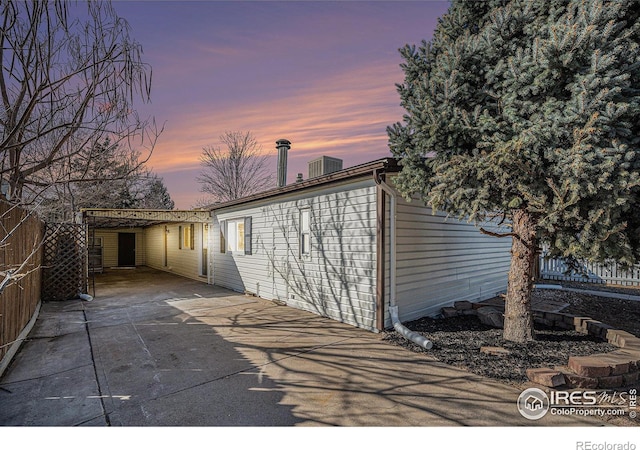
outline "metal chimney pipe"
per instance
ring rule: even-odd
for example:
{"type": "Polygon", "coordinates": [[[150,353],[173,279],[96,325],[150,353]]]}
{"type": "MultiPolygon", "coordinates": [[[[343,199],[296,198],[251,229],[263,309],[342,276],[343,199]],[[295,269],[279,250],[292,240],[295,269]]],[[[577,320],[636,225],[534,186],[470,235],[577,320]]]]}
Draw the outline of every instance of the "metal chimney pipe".
{"type": "Polygon", "coordinates": [[[291,147],[291,142],[286,139],[279,139],[276,143],[276,147],[278,151],[277,172],[277,187],[282,187],[286,186],[287,168],[287,159],[288,151],[291,147]]]}

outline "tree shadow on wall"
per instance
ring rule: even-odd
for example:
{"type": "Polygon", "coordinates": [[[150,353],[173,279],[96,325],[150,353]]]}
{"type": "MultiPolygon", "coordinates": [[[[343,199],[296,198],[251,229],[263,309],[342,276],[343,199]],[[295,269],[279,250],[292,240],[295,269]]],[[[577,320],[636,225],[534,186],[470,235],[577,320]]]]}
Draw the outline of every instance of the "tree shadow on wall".
{"type": "Polygon", "coordinates": [[[368,329],[374,328],[375,321],[376,261],[376,205],[365,195],[345,191],[320,198],[316,197],[297,201],[293,204],[272,206],[269,211],[278,242],[272,243],[272,248],[262,247],[268,257],[271,274],[274,278],[274,295],[291,306],[310,311],[323,316],[368,329]],[[300,215],[303,210],[308,210],[310,215],[310,252],[302,255],[300,244],[302,235],[300,215]]]}

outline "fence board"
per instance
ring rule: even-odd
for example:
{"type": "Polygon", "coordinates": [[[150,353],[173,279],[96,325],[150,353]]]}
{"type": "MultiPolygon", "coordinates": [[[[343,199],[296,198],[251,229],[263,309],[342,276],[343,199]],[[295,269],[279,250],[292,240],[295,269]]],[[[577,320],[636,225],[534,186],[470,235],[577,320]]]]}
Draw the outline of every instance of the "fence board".
{"type": "Polygon", "coordinates": [[[0,235],[0,281],[4,280],[9,271],[24,275],[6,285],[0,295],[0,360],[1,362],[24,328],[35,314],[41,298],[41,278],[42,244],[44,236],[44,223],[27,211],[11,205],[4,201],[0,200],[0,216],[1,220],[0,235]],[[19,272],[15,272],[25,261],[26,263],[19,272]]]}
{"type": "Polygon", "coordinates": [[[626,286],[640,286],[640,265],[634,267],[630,270],[626,271],[622,269],[615,263],[604,264],[584,263],[583,265],[586,275],[567,272],[568,268],[566,264],[560,259],[547,259],[541,256],[540,263],[540,278],[550,280],[583,282],[601,284],[610,284],[626,286]]]}

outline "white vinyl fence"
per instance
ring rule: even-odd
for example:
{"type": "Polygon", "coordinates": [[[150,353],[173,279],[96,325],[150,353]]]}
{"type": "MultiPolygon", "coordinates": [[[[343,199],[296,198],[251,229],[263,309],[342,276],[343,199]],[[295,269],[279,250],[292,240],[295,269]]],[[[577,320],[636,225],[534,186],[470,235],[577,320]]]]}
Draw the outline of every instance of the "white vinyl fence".
{"type": "Polygon", "coordinates": [[[627,286],[640,286],[640,265],[634,266],[634,268],[628,271],[622,270],[616,263],[604,264],[598,264],[586,263],[583,265],[586,275],[578,273],[567,273],[568,267],[562,260],[556,259],[546,259],[543,255],[540,259],[540,278],[548,280],[573,281],[603,284],[613,284],[627,286]]]}

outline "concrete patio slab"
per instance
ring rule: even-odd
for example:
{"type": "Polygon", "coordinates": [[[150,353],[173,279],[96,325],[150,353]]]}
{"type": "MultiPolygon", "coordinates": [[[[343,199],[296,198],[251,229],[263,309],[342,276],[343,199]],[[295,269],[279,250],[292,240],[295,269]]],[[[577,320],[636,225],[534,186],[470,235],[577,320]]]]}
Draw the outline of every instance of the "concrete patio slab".
{"type": "Polygon", "coordinates": [[[538,421],[527,420],[518,413],[516,406],[519,390],[442,364],[425,354],[413,353],[383,341],[382,336],[315,315],[170,274],[141,268],[100,275],[97,279],[95,300],[88,302],[45,303],[35,328],[0,382],[0,425],[21,426],[294,426],[509,426],[513,425],[598,426],[603,422],[587,417],[549,415],[538,421]]]}

